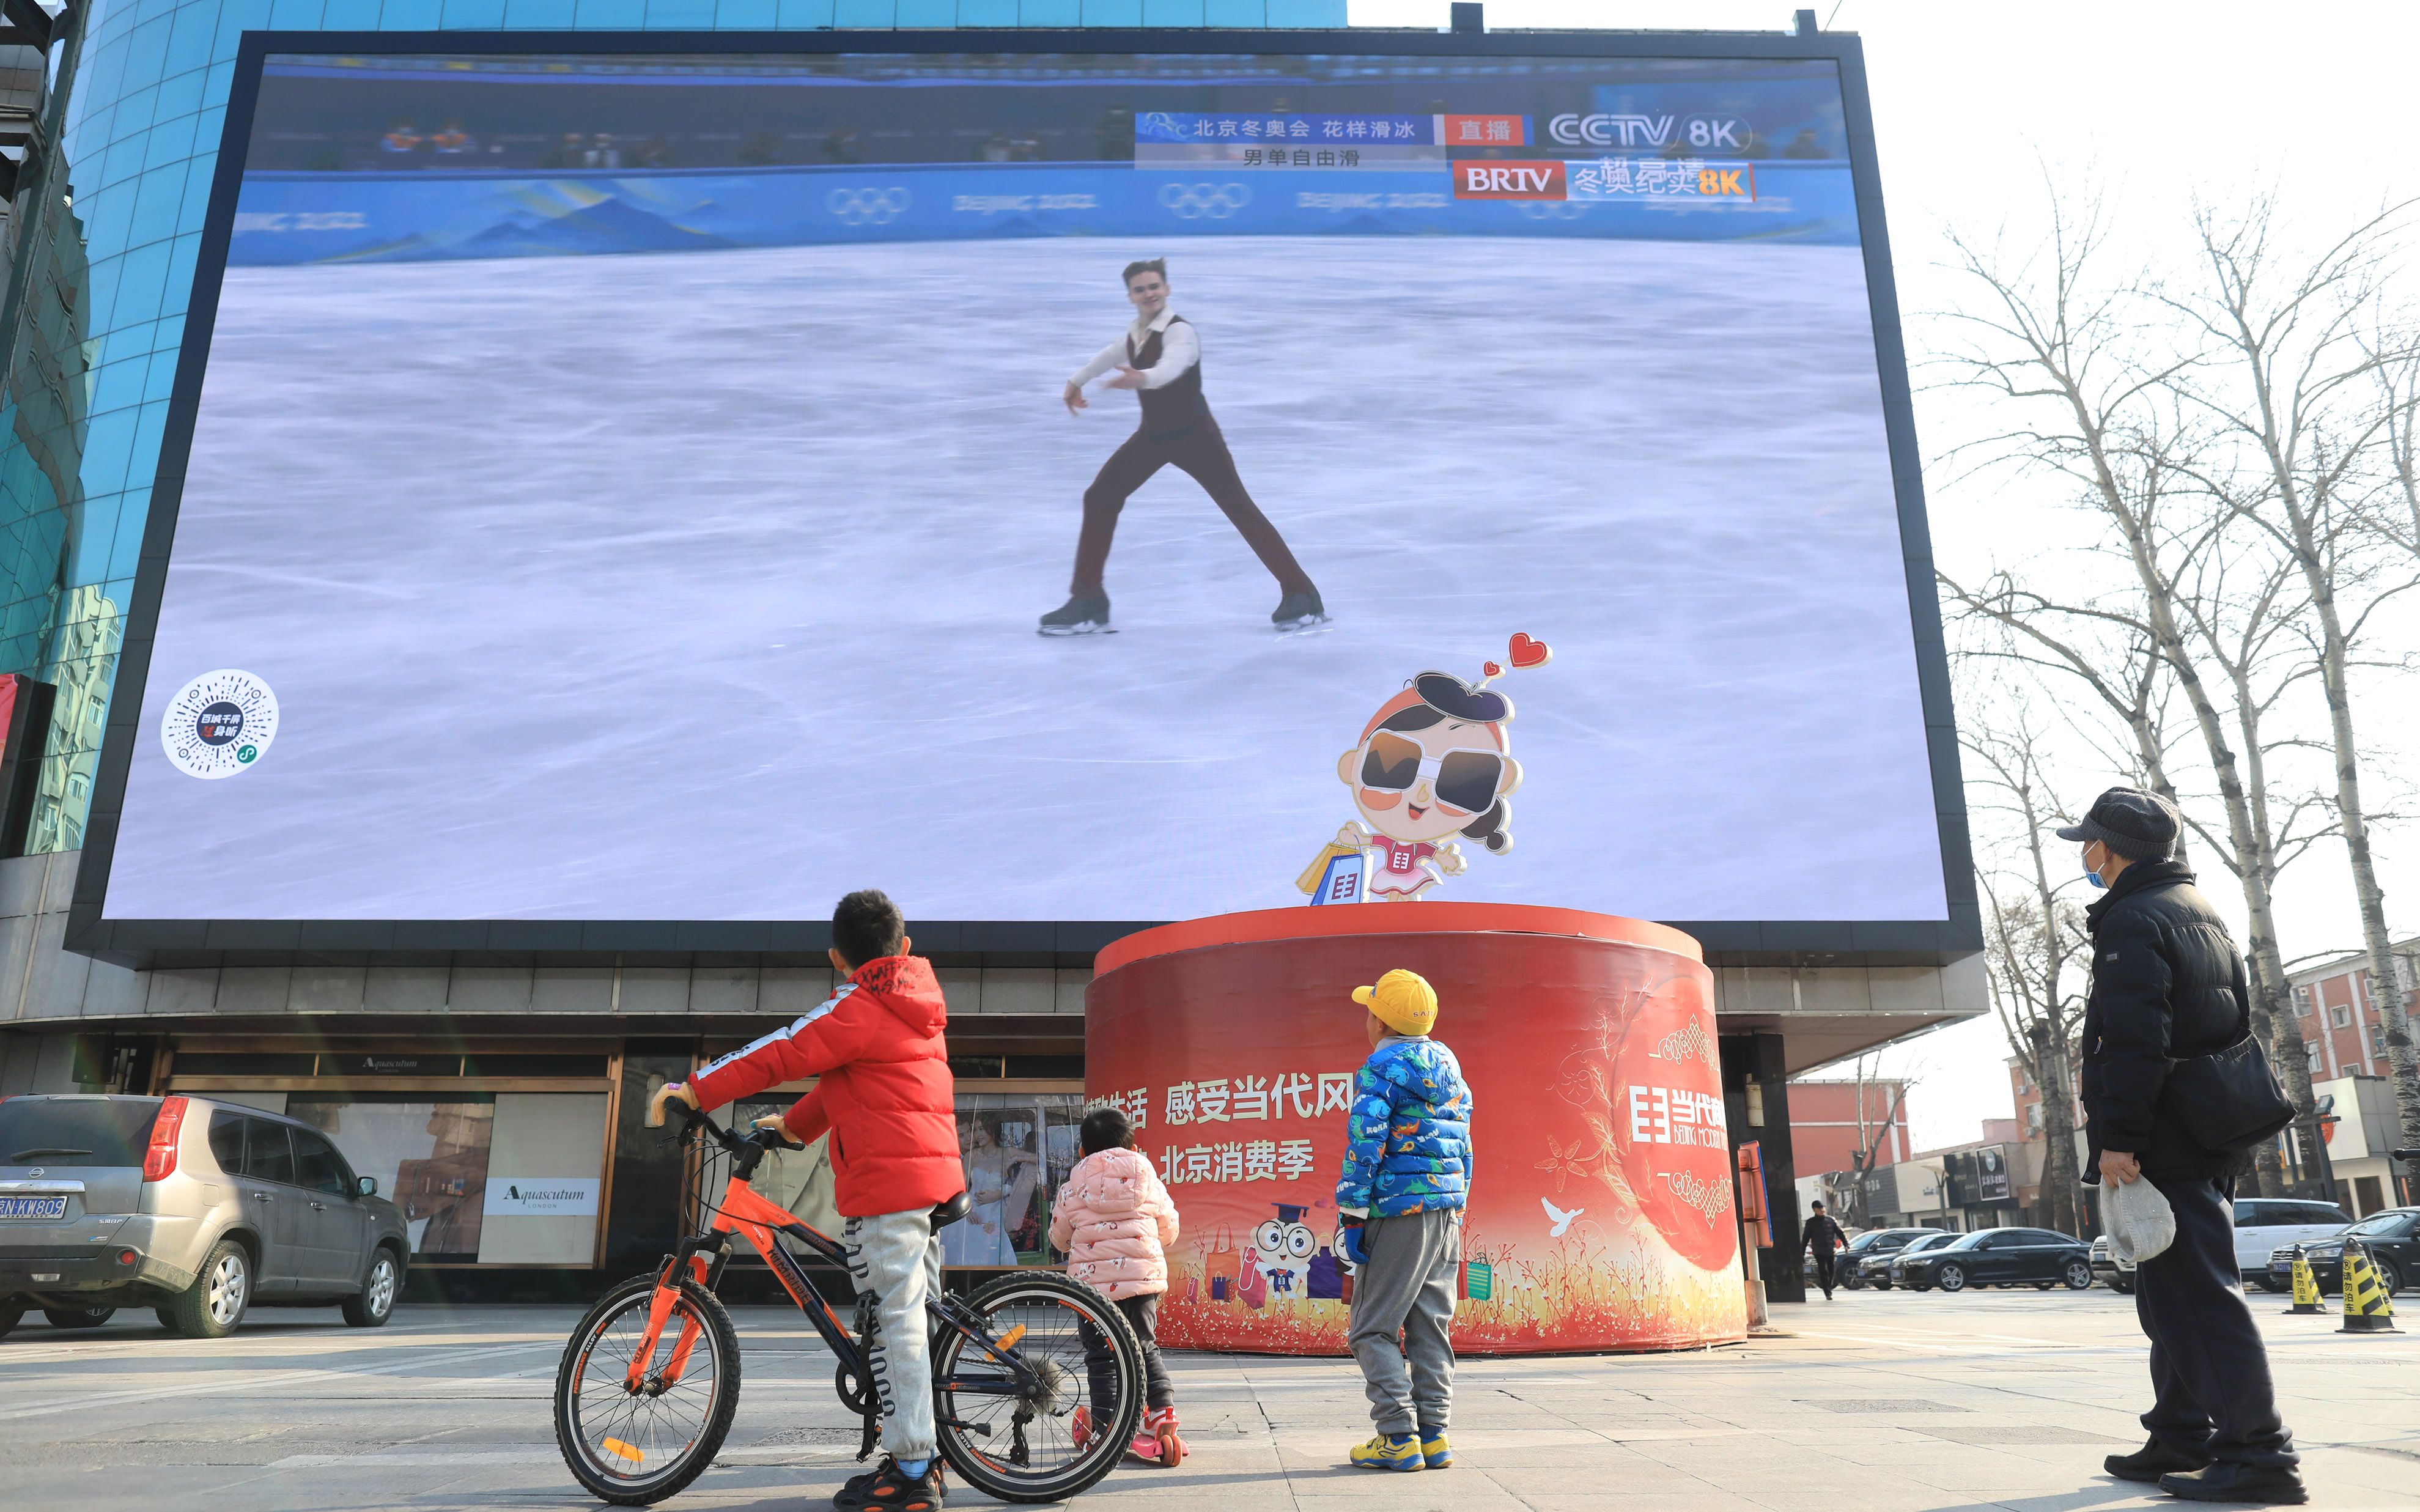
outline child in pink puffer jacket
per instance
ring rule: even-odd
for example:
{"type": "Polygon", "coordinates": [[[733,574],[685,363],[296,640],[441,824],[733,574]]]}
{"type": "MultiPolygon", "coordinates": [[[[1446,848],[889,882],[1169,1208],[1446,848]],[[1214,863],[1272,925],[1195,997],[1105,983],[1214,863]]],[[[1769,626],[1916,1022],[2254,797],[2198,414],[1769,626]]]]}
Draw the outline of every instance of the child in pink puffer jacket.
{"type": "MultiPolygon", "coordinates": [[[[1147,1412],[1129,1450],[1139,1458],[1174,1467],[1187,1452],[1177,1431],[1172,1387],[1155,1339],[1157,1304],[1168,1285],[1165,1247],[1179,1237],[1178,1212],[1149,1158],[1134,1149],[1129,1120],[1118,1109],[1102,1107],[1088,1113],[1079,1126],[1083,1156],[1059,1191],[1050,1228],[1051,1243],[1069,1255],[1068,1273],[1107,1295],[1125,1317],[1142,1347],[1147,1412]]],[[[1093,1399],[1099,1414],[1114,1418],[1118,1412],[1114,1355],[1105,1335],[1079,1321],[1093,1399]]],[[[1078,1447],[1090,1437],[1095,1410],[1078,1407],[1071,1429],[1078,1447]]]]}

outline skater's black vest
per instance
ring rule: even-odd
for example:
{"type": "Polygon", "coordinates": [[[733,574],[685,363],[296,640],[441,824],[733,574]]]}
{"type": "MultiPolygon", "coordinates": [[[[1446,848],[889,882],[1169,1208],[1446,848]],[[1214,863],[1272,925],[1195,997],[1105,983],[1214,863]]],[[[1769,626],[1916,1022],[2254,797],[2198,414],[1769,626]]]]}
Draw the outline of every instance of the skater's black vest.
{"type": "MultiPolygon", "coordinates": [[[[1157,438],[1182,435],[1201,423],[1209,413],[1202,393],[1202,365],[1198,359],[1182,376],[1160,387],[1139,390],[1141,431],[1157,438]]],[[[1147,372],[1159,363],[1163,347],[1163,332],[1154,330],[1139,347],[1130,335],[1125,341],[1130,365],[1147,372]]],[[[1184,321],[1182,316],[1171,316],[1171,325],[1184,321]]]]}

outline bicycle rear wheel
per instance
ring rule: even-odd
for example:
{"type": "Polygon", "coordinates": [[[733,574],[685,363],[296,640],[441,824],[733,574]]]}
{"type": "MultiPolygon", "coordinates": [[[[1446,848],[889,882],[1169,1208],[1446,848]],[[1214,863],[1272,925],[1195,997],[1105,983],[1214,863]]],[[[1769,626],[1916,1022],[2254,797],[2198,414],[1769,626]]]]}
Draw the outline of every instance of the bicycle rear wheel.
{"type": "Polygon", "coordinates": [[[934,1359],[939,1446],[947,1462],[974,1489],[1005,1501],[1029,1504],[1062,1500],[1092,1488],[1116,1466],[1135,1434],[1144,1408],[1140,1345],[1121,1311],[1100,1292],[1059,1273],[1005,1275],[979,1288],[963,1305],[982,1319],[980,1331],[1001,1353],[1014,1355],[1033,1370],[1030,1383],[983,1348],[943,1324],[934,1359]],[[1088,1323],[1109,1342],[1115,1401],[1094,1400],[1078,1323],[1088,1323]],[[1081,1446],[1075,1442],[1074,1413],[1085,1408],[1093,1428],[1081,1446]]]}
{"type": "Polygon", "coordinates": [[[557,1445],[579,1483],[600,1500],[621,1505],[649,1505],[685,1489],[710,1465],[733,1422],[740,1379],[737,1339],[727,1311],[718,1299],[686,1279],[634,1392],[628,1376],[647,1325],[658,1277],[652,1274],[634,1278],[611,1291],[585,1315],[566,1348],[553,1395],[557,1445]],[[667,1369],[680,1341],[693,1333],[693,1343],[676,1381],[666,1381],[667,1369]]]}

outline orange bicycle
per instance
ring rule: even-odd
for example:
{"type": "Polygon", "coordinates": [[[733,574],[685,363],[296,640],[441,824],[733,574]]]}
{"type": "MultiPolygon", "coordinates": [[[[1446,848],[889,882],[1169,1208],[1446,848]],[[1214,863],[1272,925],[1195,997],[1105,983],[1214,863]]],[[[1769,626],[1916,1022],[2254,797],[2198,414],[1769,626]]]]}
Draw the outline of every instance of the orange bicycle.
{"type": "MultiPolygon", "coordinates": [[[[622,1283],[587,1312],[565,1350],[553,1396],[557,1443],[577,1480],[603,1502],[646,1506],[684,1489],[710,1465],[733,1422],[740,1381],[738,1338],[716,1288],[735,1251],[734,1235],[745,1236],[836,1357],[835,1384],[841,1402],[861,1419],[861,1461],[878,1442],[879,1408],[868,1362],[875,1330],[874,1298],[859,1297],[852,1328],[845,1327],[778,1236],[788,1236],[823,1262],[845,1267],[844,1247],[751,1190],[748,1182],[772,1148],[796,1148],[772,1131],[736,1134],[705,1115],[685,1109],[681,1138],[704,1137],[709,1164],[728,1158],[728,1180],[707,1228],[683,1241],[656,1272],[622,1283]]],[[[1098,1291],[1053,1272],[1000,1276],[964,1299],[937,1294],[926,1303],[937,1434],[942,1459],[974,1489],[1004,1501],[1055,1502],[1092,1488],[1116,1465],[1133,1437],[1143,1408],[1140,1347],[1122,1313],[1098,1291]],[[1114,1354],[1115,1401],[1092,1401],[1083,1337],[1088,1329],[1114,1354]]],[[[970,1205],[964,1194],[933,1211],[936,1228],[963,1217],[970,1205]]]]}

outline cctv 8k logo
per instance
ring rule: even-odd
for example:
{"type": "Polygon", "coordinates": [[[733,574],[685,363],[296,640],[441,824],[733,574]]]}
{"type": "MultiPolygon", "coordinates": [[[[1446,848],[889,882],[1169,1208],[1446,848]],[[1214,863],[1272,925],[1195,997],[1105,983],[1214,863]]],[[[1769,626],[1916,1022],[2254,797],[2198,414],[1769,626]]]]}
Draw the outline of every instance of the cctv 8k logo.
{"type": "Polygon", "coordinates": [[[840,188],[832,190],[827,199],[828,209],[845,224],[852,226],[886,224],[907,211],[912,202],[908,190],[894,186],[881,189],[840,188]]]}
{"type": "Polygon", "coordinates": [[[1725,115],[1695,115],[1679,121],[1669,115],[1652,116],[1640,114],[1563,114],[1551,118],[1547,131],[1553,141],[1563,146],[1618,147],[1625,148],[1663,148],[1680,141],[1692,150],[1709,153],[1744,150],[1755,133],[1745,118],[1725,115]]]}
{"type": "Polygon", "coordinates": [[[1226,219],[1249,203],[1250,193],[1245,184],[1231,182],[1221,185],[1168,183],[1158,190],[1159,202],[1184,219],[1226,219]]]}

